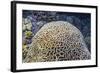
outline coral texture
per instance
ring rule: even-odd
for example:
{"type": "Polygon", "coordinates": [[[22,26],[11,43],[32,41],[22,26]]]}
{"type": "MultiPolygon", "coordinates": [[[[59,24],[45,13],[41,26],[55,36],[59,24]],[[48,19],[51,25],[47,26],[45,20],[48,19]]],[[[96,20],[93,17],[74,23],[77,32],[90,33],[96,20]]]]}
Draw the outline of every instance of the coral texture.
{"type": "Polygon", "coordinates": [[[91,58],[90,53],[88,50],[88,49],[83,39],[83,36],[79,29],[78,29],[73,25],[67,22],[63,21],[54,21],[49,23],[48,23],[43,26],[35,35],[32,39],[32,42],[29,49],[28,48],[27,54],[24,60],[24,62],[39,62],[54,61],[59,61],[74,60],[86,60],[91,58]]]}

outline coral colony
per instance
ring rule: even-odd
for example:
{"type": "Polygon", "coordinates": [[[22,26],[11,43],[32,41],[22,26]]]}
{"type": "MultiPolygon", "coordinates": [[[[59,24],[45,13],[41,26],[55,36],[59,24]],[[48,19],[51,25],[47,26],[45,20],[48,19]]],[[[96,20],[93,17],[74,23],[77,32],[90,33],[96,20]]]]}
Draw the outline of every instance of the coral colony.
{"type": "Polygon", "coordinates": [[[22,59],[23,63],[39,62],[62,61],[80,60],[87,60],[91,59],[91,48],[90,50],[91,42],[91,36],[90,32],[91,34],[90,28],[91,30],[90,21],[91,21],[90,14],[84,13],[71,13],[63,12],[45,11],[23,10],[23,14],[22,27],[22,39],[22,59]]]}

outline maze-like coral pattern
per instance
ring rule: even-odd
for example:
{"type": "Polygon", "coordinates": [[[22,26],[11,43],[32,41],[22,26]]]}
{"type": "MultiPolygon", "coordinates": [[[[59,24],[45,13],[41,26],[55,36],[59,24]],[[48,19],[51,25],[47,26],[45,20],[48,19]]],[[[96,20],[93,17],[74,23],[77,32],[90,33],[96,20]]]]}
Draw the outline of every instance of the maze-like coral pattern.
{"type": "Polygon", "coordinates": [[[86,45],[83,39],[83,35],[82,34],[76,27],[71,24],[67,22],[61,21],[53,21],[55,22],[51,22],[44,25],[36,34],[32,39],[32,42],[27,54],[26,59],[25,57],[24,62],[40,62],[55,61],[59,61],[74,60],[86,60],[91,58],[90,53],[88,50],[86,45]]]}

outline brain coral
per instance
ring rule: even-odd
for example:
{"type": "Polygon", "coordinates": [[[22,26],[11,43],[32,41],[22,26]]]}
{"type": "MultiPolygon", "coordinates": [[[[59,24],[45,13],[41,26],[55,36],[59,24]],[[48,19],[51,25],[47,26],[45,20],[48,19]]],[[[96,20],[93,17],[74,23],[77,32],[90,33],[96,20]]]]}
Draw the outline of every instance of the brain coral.
{"type": "Polygon", "coordinates": [[[32,39],[32,43],[30,48],[27,54],[27,56],[24,61],[25,62],[38,62],[53,61],[59,61],[74,60],[86,60],[91,58],[90,53],[88,50],[86,45],[83,39],[83,35],[82,34],[76,27],[71,24],[67,22],[61,21],[54,21],[49,23],[48,23],[43,26],[36,34],[32,39]]]}

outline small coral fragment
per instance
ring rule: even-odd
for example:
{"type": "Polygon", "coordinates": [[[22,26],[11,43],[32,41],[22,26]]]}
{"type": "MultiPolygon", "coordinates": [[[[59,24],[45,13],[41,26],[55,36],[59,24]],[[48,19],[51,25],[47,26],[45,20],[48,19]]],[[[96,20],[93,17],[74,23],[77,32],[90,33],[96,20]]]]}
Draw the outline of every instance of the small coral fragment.
{"type": "Polygon", "coordinates": [[[25,38],[31,38],[32,36],[32,32],[30,31],[26,31],[25,34],[25,38]]]}

